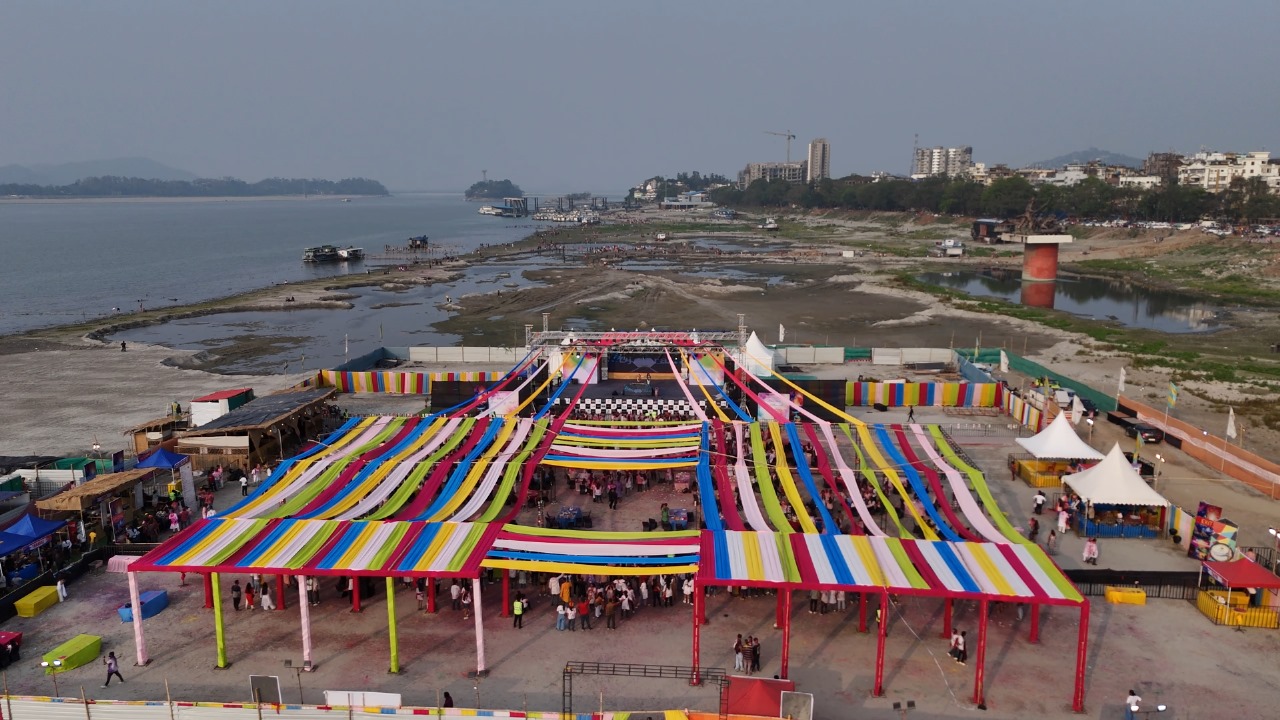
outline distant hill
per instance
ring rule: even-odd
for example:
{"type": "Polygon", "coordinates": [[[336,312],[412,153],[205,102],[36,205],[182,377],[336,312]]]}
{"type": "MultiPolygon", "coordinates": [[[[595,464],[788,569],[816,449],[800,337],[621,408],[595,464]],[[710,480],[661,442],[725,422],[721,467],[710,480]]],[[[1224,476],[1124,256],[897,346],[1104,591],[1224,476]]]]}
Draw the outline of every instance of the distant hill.
{"type": "Polygon", "coordinates": [[[93,177],[125,177],[169,181],[192,181],[198,179],[199,175],[180,169],[171,167],[145,157],[129,157],[56,164],[6,165],[0,167],[0,184],[21,184],[51,186],[70,185],[82,179],[93,177]]]}
{"type": "Polygon", "coordinates": [[[1068,164],[1085,163],[1096,160],[1108,165],[1117,165],[1140,169],[1143,164],[1143,160],[1138,158],[1092,147],[1087,149],[1066,154],[1047,160],[1032,163],[1032,165],[1045,168],[1059,168],[1068,164]]]}
{"type": "Polygon", "coordinates": [[[465,191],[465,197],[469,200],[492,199],[500,199],[508,197],[523,197],[525,193],[515,184],[506,178],[502,180],[476,182],[465,191]]]}

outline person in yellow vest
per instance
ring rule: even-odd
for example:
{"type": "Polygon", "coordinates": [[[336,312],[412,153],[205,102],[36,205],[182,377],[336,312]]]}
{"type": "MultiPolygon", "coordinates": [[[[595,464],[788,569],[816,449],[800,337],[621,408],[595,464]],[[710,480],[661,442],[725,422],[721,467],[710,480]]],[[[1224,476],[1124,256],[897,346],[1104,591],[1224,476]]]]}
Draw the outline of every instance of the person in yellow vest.
{"type": "Polygon", "coordinates": [[[523,628],[523,614],[527,603],[523,593],[518,593],[513,603],[512,609],[513,617],[513,628],[523,628]]]}

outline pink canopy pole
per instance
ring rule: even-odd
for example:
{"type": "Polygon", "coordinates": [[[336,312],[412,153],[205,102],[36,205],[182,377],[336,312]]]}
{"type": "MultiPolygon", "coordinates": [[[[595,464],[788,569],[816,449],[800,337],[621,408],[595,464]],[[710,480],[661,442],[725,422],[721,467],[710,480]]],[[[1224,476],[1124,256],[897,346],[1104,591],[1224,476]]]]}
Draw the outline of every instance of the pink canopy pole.
{"type": "Polygon", "coordinates": [[[277,610],[282,611],[287,608],[287,604],[285,587],[286,581],[286,575],[277,575],[277,610]]]}
{"type": "Polygon", "coordinates": [[[1085,713],[1085,690],[1084,686],[1086,670],[1090,607],[1088,599],[1086,598],[1081,602],[1075,680],[1072,708],[1075,713],[1085,713]]]}
{"type": "Polygon", "coordinates": [[[308,578],[304,576],[298,576],[298,594],[300,613],[300,621],[302,636],[302,659],[305,665],[312,660],[312,646],[309,610],[310,604],[307,595],[307,588],[308,578]]]}
{"type": "Polygon", "coordinates": [[[978,705],[985,705],[984,683],[985,677],[985,661],[989,608],[989,600],[984,598],[979,603],[979,616],[975,674],[973,702],[978,705]]]}
{"type": "Polygon", "coordinates": [[[510,574],[509,570],[504,568],[502,571],[502,604],[500,616],[504,618],[510,617],[512,610],[512,605],[510,599],[510,574]]]}
{"type": "Polygon", "coordinates": [[[699,671],[700,663],[700,631],[702,616],[702,606],[705,602],[701,597],[701,589],[695,581],[695,591],[693,597],[692,630],[692,657],[693,675],[690,681],[690,685],[701,685],[701,680],[699,671]]]}
{"type": "Polygon", "coordinates": [[[426,576],[427,592],[427,605],[426,612],[433,615],[437,610],[436,606],[437,584],[434,578],[426,576]]]}
{"type": "Polygon", "coordinates": [[[352,605],[351,612],[356,613],[362,612],[361,607],[361,598],[360,594],[361,584],[359,577],[351,577],[350,581],[352,585],[352,605]]]}
{"type": "MultiPolygon", "coordinates": [[[[781,629],[784,625],[784,608],[783,593],[779,591],[776,598],[775,617],[774,629],[781,629]]],[[[746,588],[741,588],[742,592],[746,590],[746,588]]]]}
{"type": "Polygon", "coordinates": [[[867,594],[864,592],[859,592],[859,632],[864,633],[868,632],[867,621],[867,594]]]}
{"type": "Polygon", "coordinates": [[[135,665],[142,666],[149,664],[150,660],[147,653],[142,624],[142,608],[136,572],[128,572],[128,579],[136,653],[135,665]]]}
{"type": "Polygon", "coordinates": [[[887,611],[888,605],[888,593],[882,593],[880,599],[880,608],[878,624],[878,633],[873,696],[878,697],[883,697],[885,693],[883,688],[884,664],[888,617],[887,611]]]}
{"type": "Polygon", "coordinates": [[[1040,607],[1040,603],[1033,603],[1031,607],[1031,614],[1030,625],[1029,642],[1035,644],[1039,644],[1040,607]]]}
{"type": "Polygon", "coordinates": [[[790,589],[780,591],[784,598],[784,620],[782,630],[782,637],[780,677],[784,680],[788,679],[792,615],[792,593],[790,589]]]}
{"type": "Polygon", "coordinates": [[[951,597],[944,600],[943,628],[940,637],[949,639],[952,632],[953,606],[951,597]]]}
{"type": "Polygon", "coordinates": [[[472,584],[473,606],[477,648],[477,676],[486,674],[486,665],[482,617],[481,586],[478,578],[472,578],[472,584]]]}
{"type": "Polygon", "coordinates": [[[203,573],[204,601],[204,609],[213,609],[213,590],[212,577],[210,573],[203,573]]]}

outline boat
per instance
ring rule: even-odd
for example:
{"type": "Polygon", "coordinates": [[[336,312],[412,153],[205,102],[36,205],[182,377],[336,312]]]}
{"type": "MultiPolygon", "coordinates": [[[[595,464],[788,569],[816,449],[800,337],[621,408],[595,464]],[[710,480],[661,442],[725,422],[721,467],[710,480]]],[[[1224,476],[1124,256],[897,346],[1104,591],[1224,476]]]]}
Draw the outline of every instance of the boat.
{"type": "Polygon", "coordinates": [[[660,241],[665,241],[669,239],[669,234],[665,232],[660,232],[656,234],[655,240],[660,241]]]}
{"type": "Polygon", "coordinates": [[[363,260],[364,254],[363,249],[350,246],[343,248],[331,245],[323,245],[304,249],[302,261],[310,263],[358,261],[363,260]]]}
{"type": "Polygon", "coordinates": [[[507,205],[486,205],[479,208],[478,213],[484,215],[488,215],[500,217],[514,217],[514,208],[507,205]]]}
{"type": "Polygon", "coordinates": [[[764,220],[759,226],[760,229],[768,231],[778,231],[779,226],[775,218],[769,217],[764,220]]]}

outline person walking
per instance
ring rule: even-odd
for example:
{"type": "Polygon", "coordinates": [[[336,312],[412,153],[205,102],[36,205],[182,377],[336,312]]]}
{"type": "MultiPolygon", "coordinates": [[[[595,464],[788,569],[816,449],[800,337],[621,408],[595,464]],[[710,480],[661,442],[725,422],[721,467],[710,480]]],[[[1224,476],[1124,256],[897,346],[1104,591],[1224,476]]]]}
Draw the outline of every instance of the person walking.
{"type": "Polygon", "coordinates": [[[253,610],[255,606],[255,588],[251,581],[244,588],[244,597],[246,610],[253,610]]]}
{"type": "MultiPolygon", "coordinates": [[[[518,629],[523,627],[523,617],[525,606],[525,599],[523,593],[518,593],[516,598],[513,603],[512,609],[513,617],[513,627],[518,629]]],[[[423,593],[420,589],[419,596],[423,593]]],[[[419,604],[421,605],[421,600],[419,604]]]]}
{"type": "Polygon", "coordinates": [[[606,620],[606,629],[617,629],[617,625],[616,616],[618,608],[618,602],[612,598],[606,601],[604,613],[606,620]]]}
{"type": "Polygon", "coordinates": [[[1043,490],[1038,490],[1033,499],[1033,511],[1035,515],[1040,515],[1047,501],[1047,498],[1043,490]]]}
{"type": "Polygon", "coordinates": [[[1125,716],[1126,720],[1134,720],[1136,711],[1140,706],[1142,698],[1131,688],[1125,702],[1125,716]]]}
{"type": "Polygon", "coordinates": [[[275,603],[272,597],[269,583],[262,583],[259,593],[261,609],[266,610],[275,610],[275,603]]]}
{"type": "Polygon", "coordinates": [[[248,486],[249,482],[248,477],[242,474],[239,479],[240,489],[241,487],[242,496],[248,496],[248,486]]]}
{"type": "Polygon", "coordinates": [[[809,593],[809,614],[816,614],[818,611],[818,607],[820,595],[819,591],[815,589],[811,589],[809,593]]]}
{"type": "Polygon", "coordinates": [[[744,670],[744,654],[743,650],[744,642],[741,634],[738,634],[733,646],[735,660],[734,671],[740,671],[744,670]]]}
{"type": "Polygon", "coordinates": [[[566,624],[569,631],[576,631],[577,610],[577,606],[570,601],[567,605],[565,612],[566,624]]]}
{"type": "Polygon", "coordinates": [[[948,653],[954,661],[959,662],[959,647],[961,635],[958,630],[953,628],[951,633],[948,653]]]}
{"type": "Polygon", "coordinates": [[[1057,516],[1057,530],[1059,534],[1065,534],[1068,529],[1068,524],[1070,515],[1068,511],[1065,507],[1061,507],[1058,511],[1057,516]]]}
{"type": "Polygon", "coordinates": [[[1047,538],[1046,547],[1047,554],[1052,555],[1056,555],[1056,551],[1058,540],[1057,533],[1051,529],[1047,538]]]}
{"type": "Polygon", "coordinates": [[[914,423],[915,421],[914,410],[914,406],[909,406],[907,418],[907,423],[914,423]]]}
{"type": "Polygon", "coordinates": [[[231,587],[231,597],[234,611],[238,611],[241,609],[242,589],[238,579],[232,582],[234,583],[231,587]]]}
{"type": "Polygon", "coordinates": [[[956,656],[956,661],[961,665],[966,665],[967,661],[967,631],[961,631],[956,646],[957,651],[956,656]]]}
{"type": "Polygon", "coordinates": [[[468,620],[471,616],[472,596],[469,588],[464,588],[462,592],[461,601],[463,612],[463,618],[468,620]]]}
{"type": "Polygon", "coordinates": [[[60,602],[64,602],[68,599],[68,594],[66,589],[65,580],[63,577],[59,576],[56,583],[56,589],[59,601],[60,602]]]}
{"type": "Polygon", "coordinates": [[[451,604],[452,610],[462,610],[461,596],[462,598],[462,588],[456,579],[450,587],[451,604]]]}
{"type": "Polygon", "coordinates": [[[314,576],[309,576],[306,581],[308,601],[311,606],[315,606],[319,604],[319,584],[318,579],[314,576]]]}
{"type": "Polygon", "coordinates": [[[103,661],[107,669],[107,673],[106,682],[101,686],[104,688],[108,687],[113,676],[119,679],[122,685],[125,681],[119,671],[119,664],[114,652],[109,652],[107,657],[103,661]]]}
{"type": "Polygon", "coordinates": [[[581,628],[587,630],[593,629],[590,621],[591,613],[591,608],[586,599],[581,597],[577,605],[577,612],[581,628]]]}
{"type": "Polygon", "coordinates": [[[751,668],[753,672],[759,672],[761,668],[761,655],[760,638],[753,636],[751,639],[751,668]]]}
{"type": "Polygon", "coordinates": [[[559,631],[564,631],[566,622],[566,609],[563,603],[557,603],[556,610],[557,615],[556,622],[556,629],[559,631]]]}
{"type": "Polygon", "coordinates": [[[1083,551],[1083,563],[1096,566],[1099,555],[1099,550],[1096,538],[1091,537],[1086,542],[1083,551]]]}
{"type": "Polygon", "coordinates": [[[444,691],[443,696],[442,707],[446,708],[450,708],[454,707],[454,701],[451,695],[448,691],[444,691]]]}

